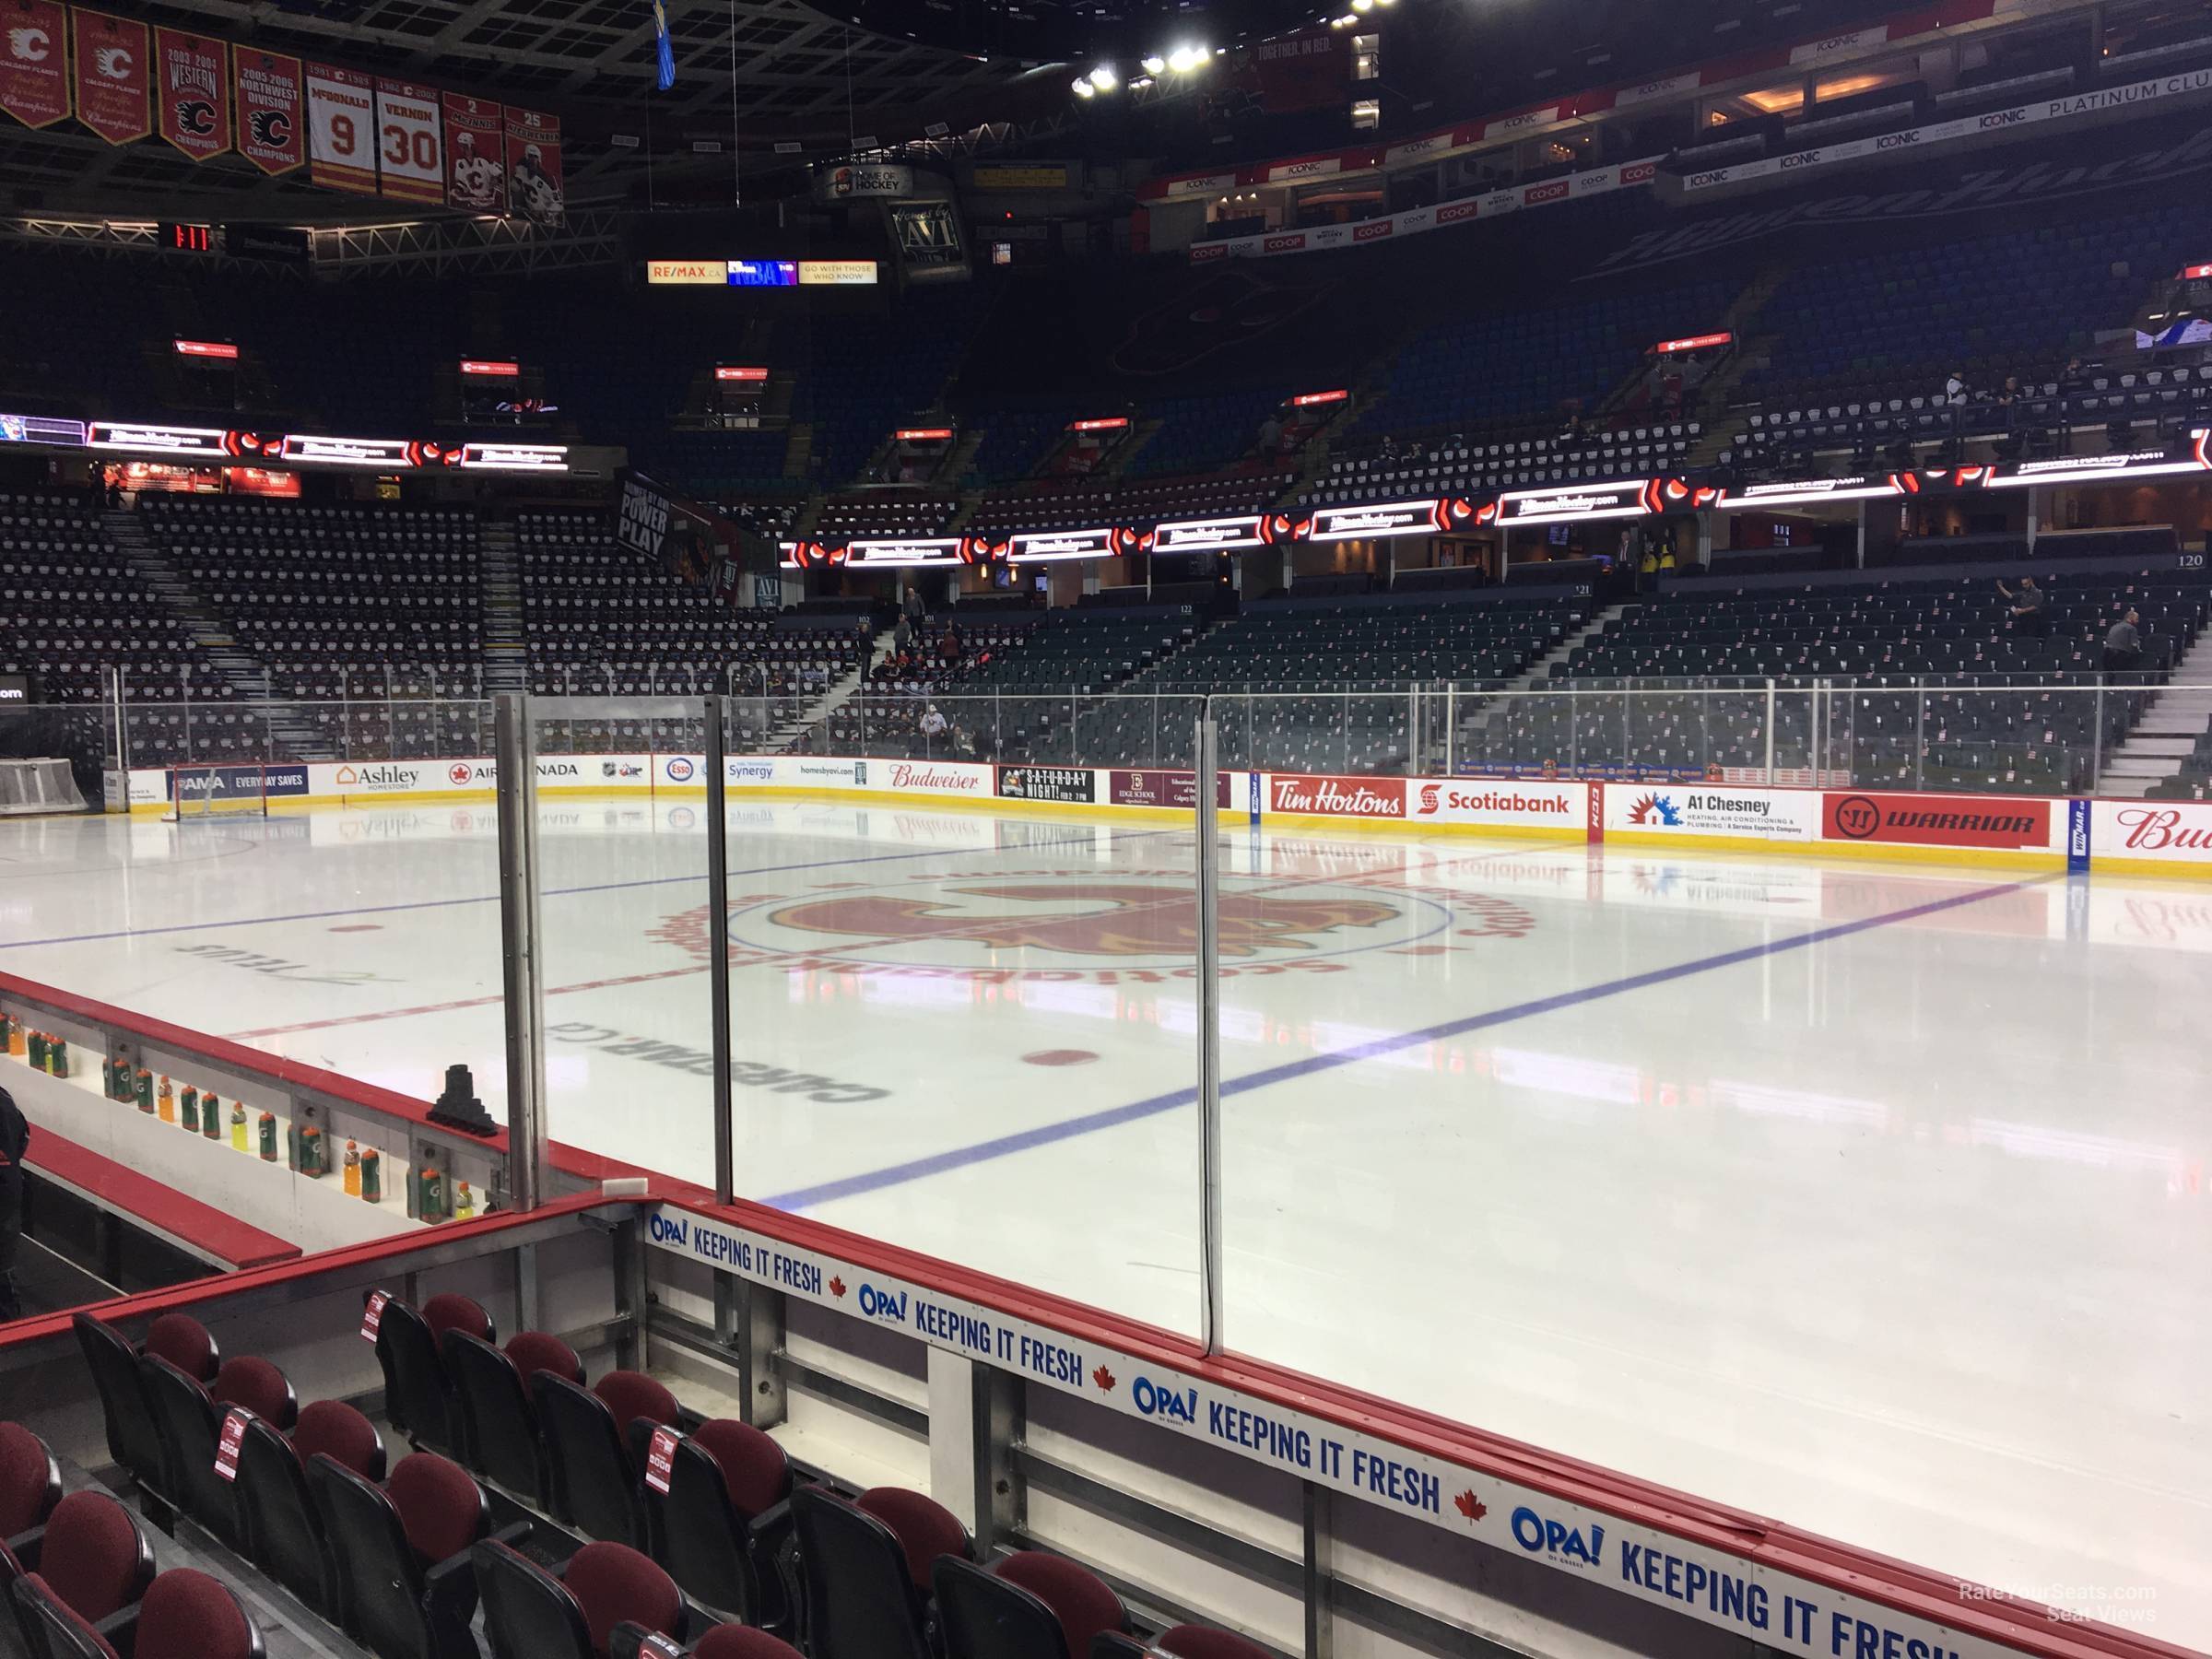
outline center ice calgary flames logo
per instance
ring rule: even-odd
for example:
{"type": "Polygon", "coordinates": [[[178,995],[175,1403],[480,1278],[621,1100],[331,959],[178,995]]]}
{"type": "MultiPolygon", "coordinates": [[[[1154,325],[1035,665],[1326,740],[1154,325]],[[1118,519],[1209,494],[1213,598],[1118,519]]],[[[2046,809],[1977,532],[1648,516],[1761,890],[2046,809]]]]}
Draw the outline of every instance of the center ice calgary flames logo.
{"type": "MultiPolygon", "coordinates": [[[[909,940],[963,941],[996,949],[1028,948],[1097,958],[1139,958],[1195,950],[1198,917],[1193,892],[1174,887],[1058,883],[980,886],[950,889],[949,896],[994,905],[1089,905],[1083,912],[964,911],[935,900],[893,893],[804,900],[770,912],[771,923],[797,931],[886,942],[909,940]]],[[[1372,928],[1398,918],[1397,908],[1378,900],[1344,897],[1301,899],[1230,893],[1220,900],[1219,949],[1224,958],[1249,958],[1266,950],[1308,951],[1341,930],[1372,928]]]]}

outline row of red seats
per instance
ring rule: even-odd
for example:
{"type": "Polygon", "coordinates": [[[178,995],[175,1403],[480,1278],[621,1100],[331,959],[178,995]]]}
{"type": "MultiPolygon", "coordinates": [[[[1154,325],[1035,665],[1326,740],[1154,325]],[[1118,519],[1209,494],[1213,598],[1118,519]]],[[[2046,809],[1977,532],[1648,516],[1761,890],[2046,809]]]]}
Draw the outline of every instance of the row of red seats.
{"type": "MultiPolygon", "coordinates": [[[[526,1331],[499,1347],[489,1316],[467,1297],[437,1296],[418,1310],[377,1292],[371,1310],[390,1422],[418,1447],[386,1476],[383,1441],[373,1423],[342,1401],[300,1407],[281,1371],[252,1356],[224,1360],[209,1333],[181,1314],[156,1321],[142,1348],[86,1314],[76,1324],[106,1410],[111,1451],[156,1519],[180,1511],[383,1659],[479,1659],[471,1624],[480,1601],[495,1659],[666,1659],[699,1631],[698,1659],[794,1659],[789,1635],[815,1659],[1112,1659],[1156,1651],[1186,1659],[1265,1659],[1245,1639],[1193,1626],[1168,1631],[1152,1651],[1133,1639],[1120,1598],[1087,1569],[1042,1551],[1023,1551],[982,1567],[959,1521],[922,1494],[887,1488],[848,1498],[794,1480],[781,1446],[747,1425],[688,1415],[654,1378],[612,1371],[587,1390],[578,1356],[556,1337],[526,1331]],[[517,1502],[590,1538],[557,1567],[523,1554],[532,1519],[493,1532],[488,1497],[462,1462],[517,1502]]],[[[137,1602],[107,1569],[90,1590],[64,1565],[65,1593],[18,1591],[27,1615],[40,1594],[89,1630],[137,1602]]],[[[197,1628],[230,1645],[138,1651],[205,1659],[259,1653],[259,1637],[241,1610],[236,1622],[206,1618],[197,1628]]],[[[31,1639],[34,1659],[70,1659],[112,1650],[31,1639]]]]}

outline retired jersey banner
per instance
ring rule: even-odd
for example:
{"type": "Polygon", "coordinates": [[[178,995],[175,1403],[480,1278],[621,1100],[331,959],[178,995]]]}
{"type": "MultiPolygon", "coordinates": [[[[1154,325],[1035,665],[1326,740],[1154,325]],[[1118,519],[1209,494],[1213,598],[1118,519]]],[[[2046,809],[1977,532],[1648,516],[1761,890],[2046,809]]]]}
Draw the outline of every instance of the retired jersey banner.
{"type": "Polygon", "coordinates": [[[0,6],[0,109],[28,127],[43,128],[67,117],[71,110],[67,62],[67,13],[60,0],[6,0],[0,6]]]}
{"type": "Polygon", "coordinates": [[[508,193],[511,209],[534,224],[557,227],[566,221],[559,123],[558,117],[509,106],[506,110],[508,193]]]}
{"type": "Polygon", "coordinates": [[[308,108],[310,175],[313,183],[326,188],[365,194],[377,194],[374,83],[367,76],[324,65],[309,63],[304,76],[308,108]]]}
{"type": "Polygon", "coordinates": [[[304,94],[301,62],[297,57],[233,46],[232,58],[238,150],[263,171],[274,175],[297,170],[305,162],[304,94]]]}
{"type": "Polygon", "coordinates": [[[451,207],[477,213],[504,214],[507,207],[503,105],[447,91],[442,100],[447,173],[446,201],[451,207]]]}
{"type": "Polygon", "coordinates": [[[379,79],[376,88],[376,117],[381,194],[387,197],[439,205],[445,198],[439,93],[433,90],[406,83],[379,79]]]}
{"type": "Polygon", "coordinates": [[[154,31],[158,128],[161,137],[191,159],[203,162],[231,149],[227,52],[224,43],[197,35],[159,28],[154,31]]]}
{"type": "Polygon", "coordinates": [[[76,118],[84,127],[113,145],[130,143],[149,135],[150,55],[147,25],[77,7],[72,11],[76,118]]]}

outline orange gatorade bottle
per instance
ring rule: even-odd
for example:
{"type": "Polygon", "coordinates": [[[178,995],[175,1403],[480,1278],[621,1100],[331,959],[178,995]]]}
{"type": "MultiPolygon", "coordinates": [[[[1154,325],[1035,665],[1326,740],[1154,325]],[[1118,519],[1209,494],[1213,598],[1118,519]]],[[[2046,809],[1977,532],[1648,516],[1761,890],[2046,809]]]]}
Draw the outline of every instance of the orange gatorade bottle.
{"type": "Polygon", "coordinates": [[[355,1140],[348,1138],[343,1157],[343,1189],[349,1195],[360,1196],[362,1186],[360,1152],[355,1140]]]}

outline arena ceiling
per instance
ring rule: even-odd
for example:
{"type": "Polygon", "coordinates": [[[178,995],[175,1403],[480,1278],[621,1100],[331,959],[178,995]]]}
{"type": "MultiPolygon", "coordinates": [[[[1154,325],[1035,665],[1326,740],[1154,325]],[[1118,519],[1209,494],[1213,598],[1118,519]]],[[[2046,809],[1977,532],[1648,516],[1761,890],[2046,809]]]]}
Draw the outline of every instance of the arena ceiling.
{"type": "MultiPolygon", "coordinates": [[[[668,93],[653,90],[654,38],[647,0],[201,0],[196,4],[118,7],[147,20],[547,110],[563,119],[571,204],[641,199],[647,169],[679,193],[685,175],[729,174],[727,147],[783,165],[846,154],[853,139],[911,140],[940,122],[956,137],[986,124],[1046,119],[1067,104],[1066,64],[1120,53],[1134,59],[1189,37],[1221,45],[1314,21],[1313,0],[845,0],[837,16],[787,0],[666,0],[677,78],[668,93]],[[609,142],[618,133],[641,140],[634,150],[609,142]]],[[[195,165],[153,139],[114,148],[67,124],[33,133],[0,122],[0,212],[173,216],[185,212],[327,222],[361,218],[360,204],[312,188],[300,175],[270,181],[235,157],[195,165]]]]}

